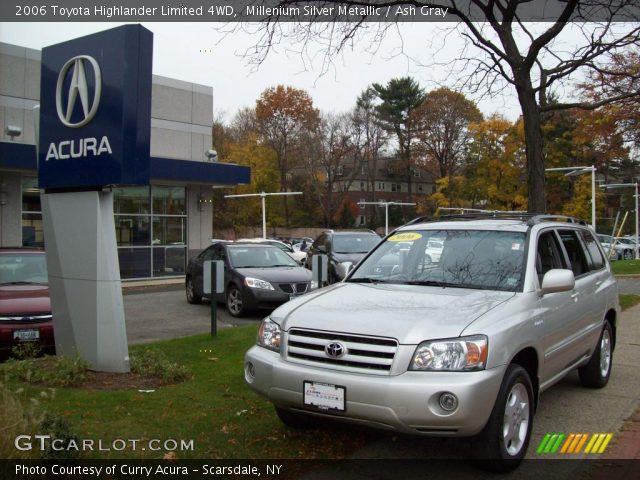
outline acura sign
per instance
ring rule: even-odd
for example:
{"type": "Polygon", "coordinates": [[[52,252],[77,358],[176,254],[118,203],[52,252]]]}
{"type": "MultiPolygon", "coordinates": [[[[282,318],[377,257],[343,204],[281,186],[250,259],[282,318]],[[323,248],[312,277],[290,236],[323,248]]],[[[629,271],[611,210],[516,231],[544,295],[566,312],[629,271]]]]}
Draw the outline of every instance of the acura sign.
{"type": "Polygon", "coordinates": [[[97,188],[108,185],[149,185],[152,34],[140,25],[127,25],[45,48],[42,52],[39,179],[40,187],[49,191],[97,188]]]}

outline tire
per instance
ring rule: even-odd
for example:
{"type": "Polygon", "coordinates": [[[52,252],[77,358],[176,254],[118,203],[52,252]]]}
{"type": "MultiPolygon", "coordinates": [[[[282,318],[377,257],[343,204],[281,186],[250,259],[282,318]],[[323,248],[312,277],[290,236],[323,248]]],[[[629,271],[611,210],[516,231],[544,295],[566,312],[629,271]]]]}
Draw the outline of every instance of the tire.
{"type": "Polygon", "coordinates": [[[633,251],[631,250],[624,250],[624,254],[623,256],[625,260],[629,260],[633,259],[633,251]]]}
{"type": "Polygon", "coordinates": [[[532,431],[534,410],[534,396],[531,380],[526,370],[519,365],[511,364],[507,369],[494,406],[486,426],[478,436],[477,449],[477,457],[481,462],[481,466],[492,471],[505,472],[513,470],[520,464],[526,453],[532,431]]]}
{"type": "Polygon", "coordinates": [[[602,388],[608,384],[612,368],[613,348],[613,334],[611,326],[608,320],[605,320],[603,330],[599,338],[597,346],[589,362],[578,370],[581,383],[584,387],[591,388],[602,388]]]}
{"type": "Polygon", "coordinates": [[[312,429],[318,427],[319,421],[313,417],[281,408],[276,406],[275,409],[277,415],[282,423],[288,427],[295,429],[312,429]]]}
{"type": "Polygon", "coordinates": [[[231,285],[228,289],[227,295],[227,299],[226,303],[228,312],[234,317],[242,317],[244,314],[246,309],[245,308],[243,299],[242,292],[237,286],[231,285]]]}
{"type": "Polygon", "coordinates": [[[202,300],[201,296],[197,294],[191,277],[187,277],[185,287],[186,298],[189,304],[200,304],[202,300]]]}

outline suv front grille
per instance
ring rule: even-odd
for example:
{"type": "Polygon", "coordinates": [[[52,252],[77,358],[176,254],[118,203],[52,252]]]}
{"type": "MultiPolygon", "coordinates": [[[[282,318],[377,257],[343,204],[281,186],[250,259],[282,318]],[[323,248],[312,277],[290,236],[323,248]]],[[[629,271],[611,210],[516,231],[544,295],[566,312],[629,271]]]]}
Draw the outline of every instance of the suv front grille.
{"type": "Polygon", "coordinates": [[[398,347],[397,341],[391,339],[378,337],[371,337],[334,333],[320,332],[309,330],[293,329],[288,333],[287,348],[287,355],[289,359],[304,363],[323,364],[333,366],[339,366],[343,369],[355,371],[367,371],[371,373],[389,373],[398,347]],[[328,345],[334,343],[339,343],[342,347],[346,348],[346,352],[338,357],[330,356],[325,350],[328,345]]]}

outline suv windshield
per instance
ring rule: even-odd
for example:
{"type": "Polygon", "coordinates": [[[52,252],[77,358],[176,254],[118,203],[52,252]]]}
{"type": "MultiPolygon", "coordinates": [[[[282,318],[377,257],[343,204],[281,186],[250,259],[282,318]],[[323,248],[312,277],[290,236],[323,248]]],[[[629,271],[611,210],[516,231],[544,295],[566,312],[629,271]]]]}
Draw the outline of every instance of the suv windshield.
{"type": "Polygon", "coordinates": [[[367,253],[381,240],[378,236],[374,234],[360,235],[362,234],[350,234],[346,235],[334,235],[334,253],[367,253]]]}
{"type": "Polygon", "coordinates": [[[26,284],[31,283],[48,284],[48,279],[46,263],[46,258],[44,254],[12,253],[0,253],[0,285],[15,284],[26,284]]]}
{"type": "Polygon", "coordinates": [[[515,291],[519,286],[523,270],[525,234],[518,232],[472,230],[423,230],[421,231],[402,231],[391,236],[374,251],[357,269],[349,279],[350,282],[378,282],[465,288],[515,291]]]}

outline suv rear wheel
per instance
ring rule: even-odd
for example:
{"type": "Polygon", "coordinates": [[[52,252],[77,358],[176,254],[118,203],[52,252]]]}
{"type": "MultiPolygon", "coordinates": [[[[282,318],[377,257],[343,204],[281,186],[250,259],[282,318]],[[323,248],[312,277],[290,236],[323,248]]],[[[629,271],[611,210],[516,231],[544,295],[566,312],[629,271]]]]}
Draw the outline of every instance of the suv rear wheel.
{"type": "Polygon", "coordinates": [[[605,322],[597,347],[588,363],[579,369],[579,376],[582,385],[589,388],[601,388],[607,385],[611,373],[613,348],[613,338],[611,325],[607,319],[605,322]]]}
{"type": "Polygon", "coordinates": [[[526,453],[533,425],[534,405],[534,398],[532,385],[527,371],[519,365],[511,364],[507,369],[488,423],[480,434],[478,440],[478,456],[483,462],[482,466],[494,471],[506,472],[515,469],[519,464],[526,453]]]}

